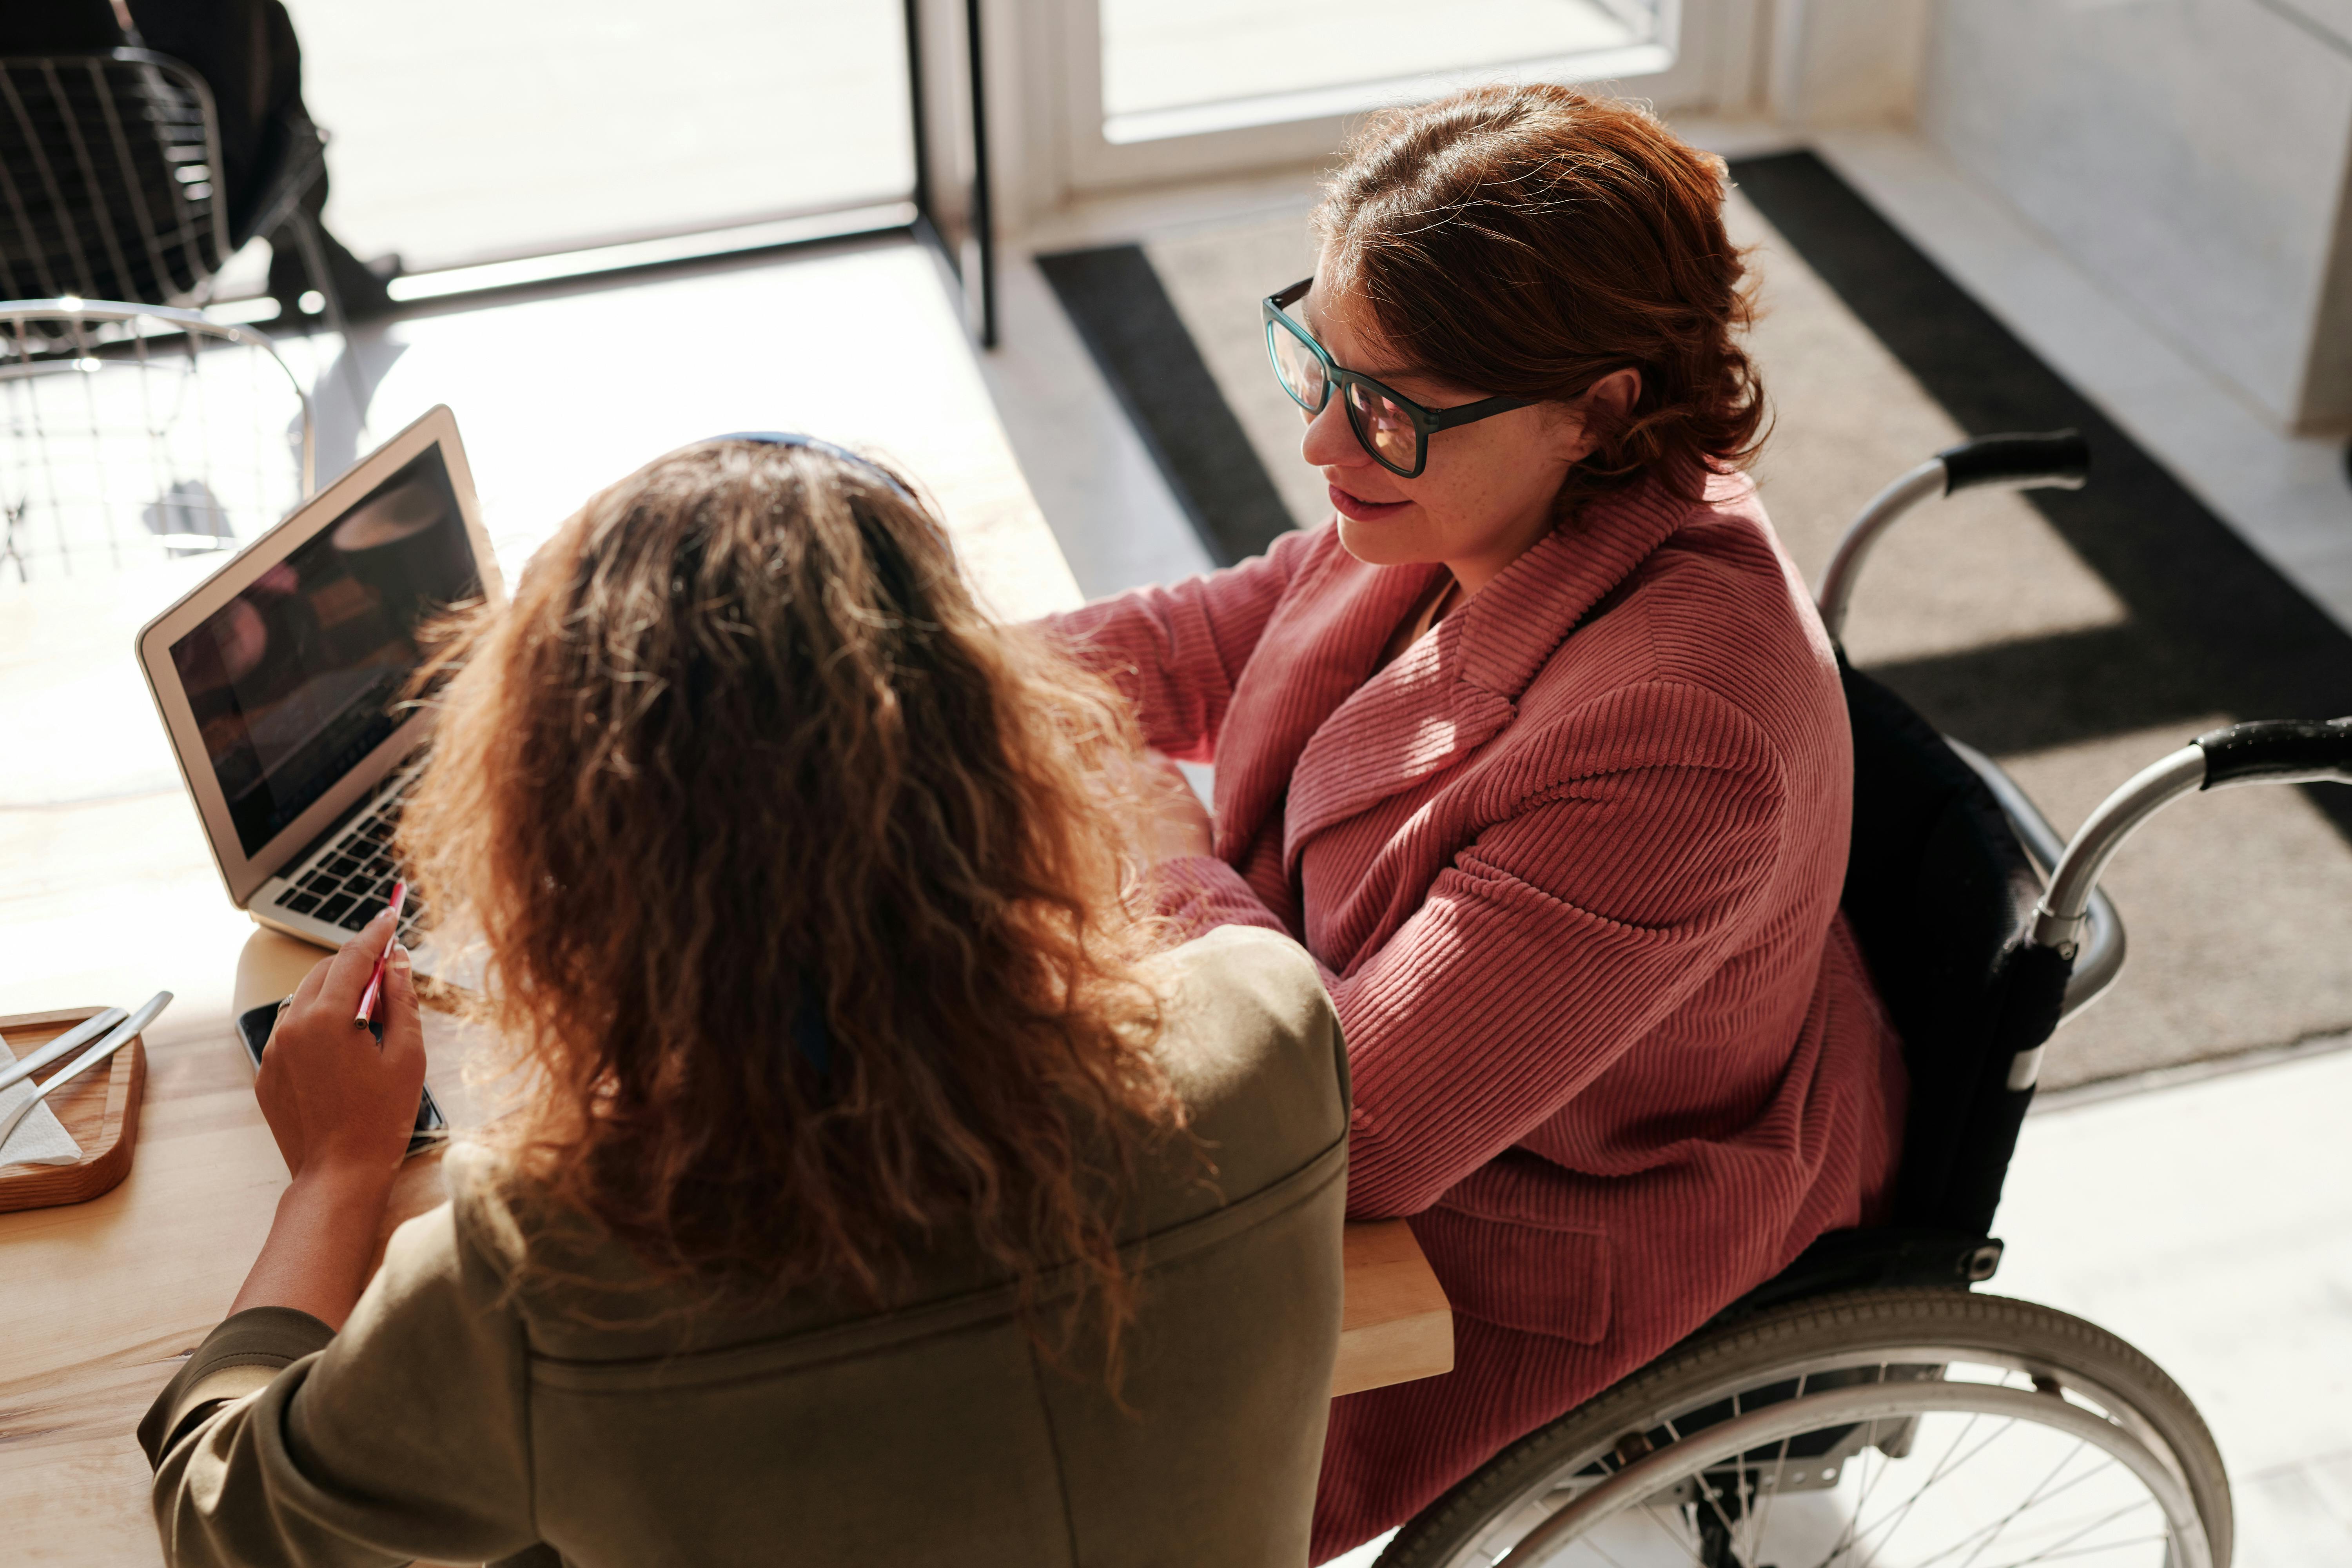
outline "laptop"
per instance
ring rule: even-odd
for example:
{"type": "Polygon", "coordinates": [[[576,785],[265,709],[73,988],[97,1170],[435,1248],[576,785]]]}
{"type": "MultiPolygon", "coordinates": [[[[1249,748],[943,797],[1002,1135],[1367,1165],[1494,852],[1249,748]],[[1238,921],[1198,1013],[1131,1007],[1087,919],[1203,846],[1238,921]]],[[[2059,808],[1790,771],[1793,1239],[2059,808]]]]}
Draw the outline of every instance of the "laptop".
{"type": "MultiPolygon", "coordinates": [[[[437,405],[247,547],[138,633],[137,655],[230,899],[261,925],[325,946],[341,945],[381,911],[399,874],[389,847],[404,793],[430,731],[430,714],[404,706],[402,696],[421,658],[415,634],[423,623],[453,603],[504,596],[452,414],[437,405]]],[[[410,940],[425,910],[411,899],[402,934],[410,940]]],[[[433,973],[430,943],[415,956],[419,971],[433,973]]]]}

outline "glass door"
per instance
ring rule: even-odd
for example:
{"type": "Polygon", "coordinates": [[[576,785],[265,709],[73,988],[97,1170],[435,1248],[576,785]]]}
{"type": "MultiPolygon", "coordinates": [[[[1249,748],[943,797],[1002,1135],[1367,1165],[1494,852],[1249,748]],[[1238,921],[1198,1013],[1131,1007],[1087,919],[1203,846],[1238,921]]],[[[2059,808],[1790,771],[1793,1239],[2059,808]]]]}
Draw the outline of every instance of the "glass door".
{"type": "Polygon", "coordinates": [[[1607,82],[1667,108],[1724,99],[1719,79],[1738,70],[1759,0],[1060,0],[1066,188],[1077,192],[1142,181],[1232,173],[1326,156],[1342,137],[1348,118],[1386,105],[1424,100],[1468,84],[1509,79],[1607,82]]]}
{"type": "Polygon", "coordinates": [[[916,182],[905,13],[882,0],[844,5],[835,0],[577,0],[560,7],[521,0],[407,0],[394,8],[351,0],[289,0],[311,115],[331,133],[329,225],[362,258],[395,252],[414,273],[908,201],[916,182]]]}
{"type": "Polygon", "coordinates": [[[396,300],[908,226],[940,249],[980,341],[993,341],[991,237],[976,22],[982,0],[602,0],[554,7],[527,0],[405,0],[393,26],[383,7],[353,0],[288,0],[302,48],[305,100],[332,137],[327,226],[362,258],[395,257],[405,275],[391,286],[396,300]]]}

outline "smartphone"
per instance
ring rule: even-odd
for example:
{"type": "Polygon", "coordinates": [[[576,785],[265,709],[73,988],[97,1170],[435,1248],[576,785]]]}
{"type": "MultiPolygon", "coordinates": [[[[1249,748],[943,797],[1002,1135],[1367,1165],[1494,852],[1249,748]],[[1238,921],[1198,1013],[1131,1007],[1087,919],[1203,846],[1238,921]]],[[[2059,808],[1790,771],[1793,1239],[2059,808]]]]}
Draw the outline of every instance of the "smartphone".
{"type": "MultiPolygon", "coordinates": [[[[265,1004],[247,1011],[236,1020],[240,1039],[257,1072],[283,1002],[265,1004]]],[[[423,1090],[414,1128],[406,1152],[412,1155],[446,1139],[448,1125],[426,1086],[423,1090]]],[[[383,1024],[379,1021],[370,1026],[380,1041],[383,1024]]]]}

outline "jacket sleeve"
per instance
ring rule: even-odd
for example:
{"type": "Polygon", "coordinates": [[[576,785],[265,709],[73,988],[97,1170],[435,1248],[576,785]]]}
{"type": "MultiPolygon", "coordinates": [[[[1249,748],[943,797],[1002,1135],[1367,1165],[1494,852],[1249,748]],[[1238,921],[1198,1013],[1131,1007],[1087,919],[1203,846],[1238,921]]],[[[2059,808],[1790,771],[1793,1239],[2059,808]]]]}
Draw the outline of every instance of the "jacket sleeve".
{"type": "MultiPolygon", "coordinates": [[[[1604,699],[1572,722],[1558,754],[1603,756],[1605,763],[1549,784],[1459,851],[1392,938],[1344,973],[1323,970],[1346,1036],[1353,1080],[1349,1213],[1358,1218],[1416,1214],[1553,1115],[1675,1008],[1749,939],[1780,851],[1786,797],[1781,771],[1761,728],[1717,696],[1681,687],[1663,704],[1657,688],[1638,688],[1604,699]],[[1627,727],[1668,708],[1681,716],[1667,731],[1627,727]],[[1612,758],[1597,736],[1643,736],[1612,758]]],[[[1283,928],[1237,874],[1221,861],[1191,858],[1160,868],[1160,910],[1188,930],[1229,923],[1283,928]]]]}
{"type": "Polygon", "coordinates": [[[176,1568],[236,1564],[242,1568],[341,1568],[424,1561],[476,1563],[515,1555],[534,1544],[521,1322],[499,1303],[502,1279],[488,1259],[465,1246],[447,1204],[399,1228],[380,1270],[339,1335],[302,1313],[270,1307],[236,1314],[214,1331],[155,1402],[139,1433],[155,1469],[152,1498],[165,1562],[176,1568]]]}
{"type": "Polygon", "coordinates": [[[1210,763],[1234,685],[1282,597],[1312,553],[1318,533],[1299,531],[1279,537],[1265,555],[1171,586],[1148,585],[1046,620],[1043,626],[1067,651],[1119,686],[1132,703],[1150,745],[1182,761],[1210,763]]]}

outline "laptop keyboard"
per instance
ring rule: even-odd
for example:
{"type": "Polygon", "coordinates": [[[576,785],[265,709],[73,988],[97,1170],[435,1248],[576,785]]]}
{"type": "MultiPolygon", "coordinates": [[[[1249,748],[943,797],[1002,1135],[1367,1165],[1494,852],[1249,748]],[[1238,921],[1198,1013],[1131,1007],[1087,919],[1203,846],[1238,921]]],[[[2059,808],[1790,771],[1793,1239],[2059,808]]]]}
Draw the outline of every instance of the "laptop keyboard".
{"type": "MultiPolygon", "coordinates": [[[[390,845],[400,815],[401,795],[386,795],[350,822],[274,901],[288,911],[356,932],[383,910],[400,874],[392,858],[390,845]]],[[[413,942],[425,905],[412,894],[404,904],[399,936],[403,942],[413,942]]]]}

